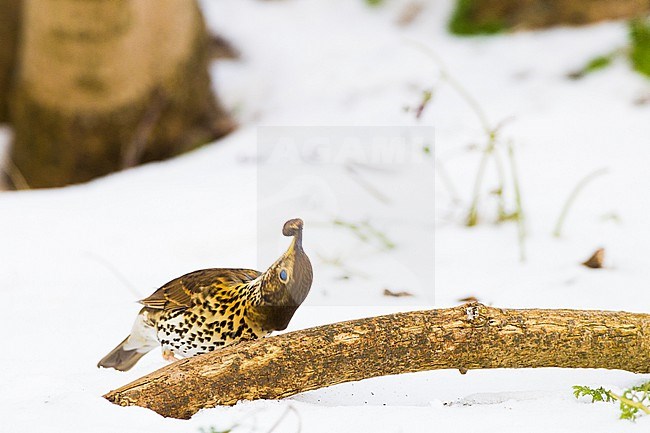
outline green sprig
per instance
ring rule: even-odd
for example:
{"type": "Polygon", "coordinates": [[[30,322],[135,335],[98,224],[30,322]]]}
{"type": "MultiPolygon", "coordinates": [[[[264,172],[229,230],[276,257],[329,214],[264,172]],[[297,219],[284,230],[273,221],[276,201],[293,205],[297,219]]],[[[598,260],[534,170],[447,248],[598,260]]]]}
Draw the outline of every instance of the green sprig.
{"type": "Polygon", "coordinates": [[[633,421],[643,414],[650,415],[650,381],[642,384],[626,389],[620,395],[613,392],[602,387],[596,388],[592,388],[585,386],[573,386],[573,393],[576,398],[588,396],[592,398],[592,402],[619,402],[620,418],[633,421]]]}

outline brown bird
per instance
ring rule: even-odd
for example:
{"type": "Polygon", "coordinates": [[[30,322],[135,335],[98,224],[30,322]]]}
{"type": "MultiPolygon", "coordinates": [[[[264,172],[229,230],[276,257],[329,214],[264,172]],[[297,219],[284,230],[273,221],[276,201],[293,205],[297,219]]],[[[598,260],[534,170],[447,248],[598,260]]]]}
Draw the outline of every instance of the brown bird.
{"type": "Polygon", "coordinates": [[[141,302],[144,306],[137,316],[130,335],[98,363],[98,367],[114,368],[123,371],[129,370],[144,355],[160,345],[165,359],[171,361],[204,353],[244,340],[251,340],[265,336],[275,330],[282,330],[286,328],[292,317],[309,292],[313,277],[311,264],[302,247],[303,220],[293,219],[285,223],[282,231],[283,235],[294,237],[285,253],[263,273],[248,269],[208,269],[196,271],[182,276],[167,283],[141,302]]]}

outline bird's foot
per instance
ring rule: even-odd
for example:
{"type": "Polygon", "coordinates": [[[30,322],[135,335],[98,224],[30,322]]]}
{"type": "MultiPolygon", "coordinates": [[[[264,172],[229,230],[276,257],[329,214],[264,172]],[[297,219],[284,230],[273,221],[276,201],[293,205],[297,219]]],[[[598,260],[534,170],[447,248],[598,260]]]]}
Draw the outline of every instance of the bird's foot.
{"type": "Polygon", "coordinates": [[[169,362],[174,362],[178,360],[180,360],[179,359],[175,357],[174,353],[170,350],[168,349],[164,349],[162,355],[164,359],[165,360],[169,362]]]}

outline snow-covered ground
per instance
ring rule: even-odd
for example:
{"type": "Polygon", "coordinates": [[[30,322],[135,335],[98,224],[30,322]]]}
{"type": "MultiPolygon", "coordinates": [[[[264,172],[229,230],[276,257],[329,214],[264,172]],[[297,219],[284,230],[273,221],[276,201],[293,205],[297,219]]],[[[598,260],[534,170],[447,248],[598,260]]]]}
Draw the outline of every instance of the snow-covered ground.
{"type": "MultiPolygon", "coordinates": [[[[618,420],[615,406],[574,400],[572,384],[602,385],[618,390],[649,378],[618,371],[560,369],[427,372],[340,385],[278,401],[243,402],[234,407],[204,410],[188,421],[165,419],[146,409],[117,407],[100,398],[102,394],[163,365],[159,352],[148,355],[129,373],[96,369],[95,362],[125,336],[139,307],[135,302],[174,276],[203,267],[249,267],[263,269],[287,243],[279,233],[283,219],[301,215],[305,220],[305,242],[316,272],[311,294],[290,325],[289,330],[394,311],[458,305],[460,297],[474,296],[485,303],[503,307],[583,308],[648,312],[650,297],[649,163],[650,106],[633,103],[650,91],[647,80],[632,72],[624,61],[577,82],[565,76],[594,56],[626,44],[626,26],[620,23],[473,39],[457,39],[444,32],[451,2],[422,0],[423,11],[407,27],[395,24],[408,0],[387,0],[384,6],[370,9],[363,0],[203,0],[209,25],[241,50],[241,60],[217,62],[213,70],[218,93],[240,121],[241,129],[224,139],[174,160],[141,167],[65,189],[0,193],[0,291],[4,303],[0,381],[0,432],[195,432],[208,427],[265,432],[282,417],[276,431],[329,432],[467,431],[472,432],[589,432],[649,431],[650,416],[633,423],[618,420]],[[492,124],[509,119],[501,134],[513,141],[527,222],[526,263],[520,263],[515,224],[493,225],[487,219],[472,229],[462,226],[481,153],[467,148],[484,142],[479,124],[462,99],[449,86],[440,85],[419,122],[403,107],[417,105],[423,91],[437,84],[440,70],[428,50],[443,60],[449,73],[479,101],[492,124]],[[280,131],[285,138],[299,137],[304,126],[323,126],[330,145],[336,146],[336,134],[357,135],[355,126],[435,128],[435,156],[459,195],[460,204],[454,204],[445,183],[427,158],[395,166],[388,163],[347,165],[338,160],[324,168],[294,161],[265,163],[262,142],[280,131]],[[560,240],[550,235],[566,196],[583,177],[600,168],[609,170],[585,187],[570,211],[560,240]],[[386,239],[371,233],[368,242],[331,220],[357,223],[367,218],[386,239]],[[590,270],[580,265],[597,247],[606,247],[606,270],[590,270]],[[413,298],[384,297],[383,289],[413,292],[413,298]]],[[[491,215],[494,200],[484,196],[480,215],[491,215]]],[[[495,171],[490,168],[484,190],[494,187],[495,171]]],[[[386,130],[366,128],[364,137],[386,130]]]]}

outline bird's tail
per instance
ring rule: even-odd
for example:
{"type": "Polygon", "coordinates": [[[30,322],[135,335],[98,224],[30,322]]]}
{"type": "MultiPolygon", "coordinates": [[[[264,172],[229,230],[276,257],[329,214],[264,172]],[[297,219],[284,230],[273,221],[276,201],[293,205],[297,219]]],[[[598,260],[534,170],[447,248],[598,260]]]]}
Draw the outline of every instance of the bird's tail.
{"type": "Polygon", "coordinates": [[[151,348],[139,348],[126,350],[125,347],[130,337],[130,335],[122,341],[122,342],[103,358],[98,362],[97,367],[112,368],[121,371],[126,371],[132,368],[136,364],[138,360],[151,350],[151,348]]]}

